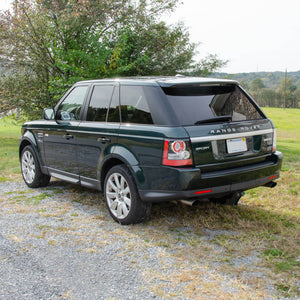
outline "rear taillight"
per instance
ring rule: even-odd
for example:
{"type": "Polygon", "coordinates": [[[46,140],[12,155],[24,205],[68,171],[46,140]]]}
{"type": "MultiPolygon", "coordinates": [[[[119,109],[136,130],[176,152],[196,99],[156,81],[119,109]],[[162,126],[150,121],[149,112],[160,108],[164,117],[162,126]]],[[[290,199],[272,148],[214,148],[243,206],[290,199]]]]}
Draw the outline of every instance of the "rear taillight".
{"type": "Polygon", "coordinates": [[[276,129],[274,129],[273,134],[272,150],[272,152],[275,152],[276,151],[276,147],[277,139],[276,129]]]}
{"type": "Polygon", "coordinates": [[[163,165],[172,166],[190,166],[193,164],[191,146],[190,147],[190,142],[186,140],[165,140],[164,142],[163,161],[163,165]]]}

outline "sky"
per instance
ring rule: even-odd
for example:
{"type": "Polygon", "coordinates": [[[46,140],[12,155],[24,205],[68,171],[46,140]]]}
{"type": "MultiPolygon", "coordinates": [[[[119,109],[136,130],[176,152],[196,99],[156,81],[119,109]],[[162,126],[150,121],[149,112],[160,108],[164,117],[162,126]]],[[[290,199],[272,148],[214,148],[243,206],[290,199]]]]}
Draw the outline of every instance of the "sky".
{"type": "Polygon", "coordinates": [[[222,60],[229,60],[226,67],[222,68],[221,71],[231,73],[246,72],[269,71],[296,71],[300,70],[300,0],[215,0],[183,0],[183,3],[170,18],[172,21],[179,20],[183,21],[188,28],[193,42],[201,43],[198,49],[200,58],[210,54],[217,54],[222,60]]]}
{"type": "MultiPolygon", "coordinates": [[[[300,0],[198,0],[182,0],[183,4],[179,6],[175,12],[163,18],[169,23],[174,23],[178,21],[183,21],[190,33],[191,41],[200,44],[198,48],[199,53],[197,57],[202,58],[209,54],[216,54],[223,60],[228,60],[227,65],[218,71],[230,73],[268,71],[300,71],[300,0]]],[[[9,7],[10,0],[0,0],[0,9],[5,9],[9,7]]]]}

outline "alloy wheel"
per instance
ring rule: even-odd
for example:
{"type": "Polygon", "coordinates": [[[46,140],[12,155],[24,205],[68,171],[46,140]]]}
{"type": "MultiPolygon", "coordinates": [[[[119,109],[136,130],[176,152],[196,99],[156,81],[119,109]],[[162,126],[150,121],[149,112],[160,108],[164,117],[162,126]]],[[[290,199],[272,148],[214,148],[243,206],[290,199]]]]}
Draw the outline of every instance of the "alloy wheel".
{"type": "Polygon", "coordinates": [[[129,186],[124,176],[119,173],[114,173],[110,175],[107,181],[106,188],[106,198],[108,206],[112,214],[119,219],[123,219],[127,217],[130,212],[131,206],[131,194],[129,186]]]}
{"type": "Polygon", "coordinates": [[[36,173],[36,168],[35,161],[33,155],[30,151],[26,151],[23,153],[22,160],[22,173],[25,180],[28,184],[30,184],[34,181],[36,173]]]}

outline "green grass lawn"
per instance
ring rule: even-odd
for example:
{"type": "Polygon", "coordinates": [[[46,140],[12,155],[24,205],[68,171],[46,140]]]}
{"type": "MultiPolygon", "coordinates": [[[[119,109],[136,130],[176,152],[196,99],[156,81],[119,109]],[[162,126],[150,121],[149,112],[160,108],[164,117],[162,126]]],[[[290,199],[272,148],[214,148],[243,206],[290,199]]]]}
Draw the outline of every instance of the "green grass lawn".
{"type": "Polygon", "coordinates": [[[22,122],[18,122],[11,116],[0,119],[0,182],[14,178],[20,174],[20,170],[18,152],[18,148],[22,122]]]}
{"type": "Polygon", "coordinates": [[[21,127],[23,123],[23,121],[19,120],[20,121],[15,120],[15,116],[13,115],[11,116],[10,116],[0,119],[0,138],[10,138],[14,139],[19,140],[20,135],[21,131],[21,127]]]}
{"type": "Polygon", "coordinates": [[[277,149],[284,153],[284,157],[283,170],[287,170],[300,171],[300,113],[300,109],[293,109],[271,108],[262,108],[266,114],[274,123],[277,129],[277,149]]]}

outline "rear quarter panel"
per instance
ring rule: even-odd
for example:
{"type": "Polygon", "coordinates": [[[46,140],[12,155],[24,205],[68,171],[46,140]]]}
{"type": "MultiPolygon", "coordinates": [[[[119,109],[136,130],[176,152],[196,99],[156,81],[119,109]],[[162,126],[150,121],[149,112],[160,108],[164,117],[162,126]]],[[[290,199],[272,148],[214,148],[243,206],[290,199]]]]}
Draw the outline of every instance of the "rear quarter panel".
{"type": "Polygon", "coordinates": [[[150,184],[145,177],[143,169],[153,169],[153,173],[159,171],[158,167],[162,165],[163,149],[164,140],[168,138],[174,139],[187,138],[188,136],[186,131],[181,127],[170,127],[135,124],[137,125],[129,124],[121,124],[119,132],[118,142],[114,151],[114,155],[124,157],[128,163],[128,166],[134,175],[139,188],[145,188],[150,184]]]}

